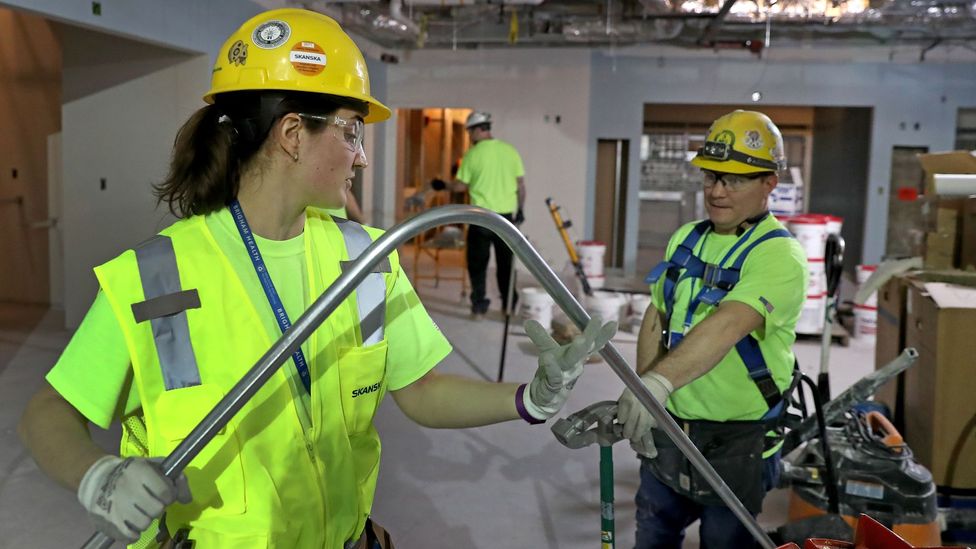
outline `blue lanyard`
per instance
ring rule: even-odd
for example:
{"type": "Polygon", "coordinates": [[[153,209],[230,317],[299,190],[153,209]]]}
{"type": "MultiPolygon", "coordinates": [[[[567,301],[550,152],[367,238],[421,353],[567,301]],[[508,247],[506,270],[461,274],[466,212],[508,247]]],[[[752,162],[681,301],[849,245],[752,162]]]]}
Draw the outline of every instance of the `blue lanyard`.
{"type": "MultiPolygon", "coordinates": [[[[235,222],[268,300],[280,329],[283,333],[290,328],[291,323],[277,292],[238,200],[234,199],[229,206],[235,222]]],[[[303,385],[309,395],[311,383],[309,371],[305,357],[299,346],[292,356],[303,385]]]]}

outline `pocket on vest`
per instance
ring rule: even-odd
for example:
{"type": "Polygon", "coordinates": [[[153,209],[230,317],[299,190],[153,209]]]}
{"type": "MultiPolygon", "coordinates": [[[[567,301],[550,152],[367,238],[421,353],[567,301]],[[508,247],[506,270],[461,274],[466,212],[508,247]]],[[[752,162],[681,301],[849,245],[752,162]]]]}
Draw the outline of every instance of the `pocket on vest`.
{"type": "MultiPolygon", "coordinates": [[[[204,447],[185,469],[194,501],[186,505],[173,504],[172,514],[192,520],[203,514],[211,516],[241,514],[246,511],[245,485],[240,453],[241,447],[235,430],[225,426],[204,447]]],[[[160,397],[156,405],[156,415],[157,427],[163,439],[163,447],[154,449],[156,453],[167,455],[172,452],[214,407],[224,395],[221,389],[213,385],[204,384],[196,386],[166,391],[160,397]]]]}
{"type": "Polygon", "coordinates": [[[354,347],[340,350],[338,364],[341,389],[342,393],[341,400],[343,414],[348,434],[352,435],[362,433],[370,427],[378,405],[385,390],[385,376],[387,349],[387,343],[382,341],[368,347],[354,347]]]}

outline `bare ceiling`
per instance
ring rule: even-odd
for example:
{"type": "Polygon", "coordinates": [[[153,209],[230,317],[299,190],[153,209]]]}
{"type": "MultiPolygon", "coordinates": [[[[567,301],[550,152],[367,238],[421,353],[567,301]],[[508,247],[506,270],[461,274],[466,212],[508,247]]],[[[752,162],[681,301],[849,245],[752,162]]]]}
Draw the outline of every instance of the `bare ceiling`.
{"type": "Polygon", "coordinates": [[[406,50],[421,49],[464,49],[510,47],[588,47],[657,44],[692,49],[740,49],[760,55],[772,41],[778,45],[833,46],[917,46],[923,60],[927,50],[950,45],[976,51],[976,0],[503,0],[474,0],[288,1],[288,5],[316,10],[334,17],[347,29],[383,47],[406,50]]]}

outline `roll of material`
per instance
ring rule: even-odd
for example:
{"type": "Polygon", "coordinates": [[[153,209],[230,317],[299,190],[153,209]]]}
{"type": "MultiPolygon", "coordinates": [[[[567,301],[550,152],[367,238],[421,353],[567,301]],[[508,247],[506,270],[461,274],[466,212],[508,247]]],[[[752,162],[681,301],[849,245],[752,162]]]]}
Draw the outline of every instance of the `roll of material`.
{"type": "Polygon", "coordinates": [[[934,182],[936,194],[944,196],[965,196],[976,195],[976,174],[934,174],[934,182]]]}

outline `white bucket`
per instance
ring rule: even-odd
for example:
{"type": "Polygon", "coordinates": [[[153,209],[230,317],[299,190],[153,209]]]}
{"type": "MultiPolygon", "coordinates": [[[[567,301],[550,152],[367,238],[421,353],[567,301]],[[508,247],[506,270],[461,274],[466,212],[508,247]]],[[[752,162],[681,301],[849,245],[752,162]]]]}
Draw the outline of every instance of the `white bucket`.
{"type": "Polygon", "coordinates": [[[807,262],[809,274],[807,296],[815,296],[825,294],[827,287],[825,271],[825,264],[823,260],[811,259],[807,262]]]}
{"type": "Polygon", "coordinates": [[[642,320],[644,315],[651,303],[651,296],[646,294],[630,294],[629,303],[630,315],[638,319],[642,320]]]}
{"type": "Polygon", "coordinates": [[[871,306],[855,305],[854,309],[855,319],[855,337],[859,338],[870,339],[876,338],[877,330],[877,308],[871,306]]]}
{"type": "Polygon", "coordinates": [[[843,219],[842,217],[831,215],[826,215],[826,230],[828,234],[834,234],[840,236],[842,227],[843,219]]]}
{"type": "Polygon", "coordinates": [[[823,330],[826,301],[825,294],[808,295],[801,311],[796,327],[796,333],[803,334],[820,334],[823,330]]]}
{"type": "Polygon", "coordinates": [[[604,243],[597,241],[581,241],[576,243],[584,273],[587,277],[604,276],[604,258],[606,247],[604,243]]]}
{"type": "Polygon", "coordinates": [[[534,287],[527,287],[520,290],[519,314],[523,320],[536,320],[542,327],[548,331],[551,327],[554,301],[550,295],[540,288],[534,287]]]}
{"type": "Polygon", "coordinates": [[[813,214],[806,214],[792,217],[789,221],[789,228],[803,248],[808,259],[823,259],[824,257],[827,234],[827,220],[825,216],[813,214]]]}
{"type": "MultiPolygon", "coordinates": [[[[858,286],[863,285],[868,279],[877,269],[877,265],[857,265],[856,270],[856,275],[858,286]]],[[[865,306],[872,307],[877,307],[877,292],[873,292],[867,299],[864,304],[865,306]]]]}
{"type": "Polygon", "coordinates": [[[605,276],[601,275],[599,276],[586,276],[587,282],[591,289],[599,289],[605,287],[605,276]]]}
{"type": "Polygon", "coordinates": [[[618,321],[620,320],[622,309],[627,306],[627,301],[621,297],[621,295],[614,292],[604,291],[595,291],[592,296],[585,296],[583,303],[584,308],[591,317],[599,316],[603,322],[618,321]]]}

